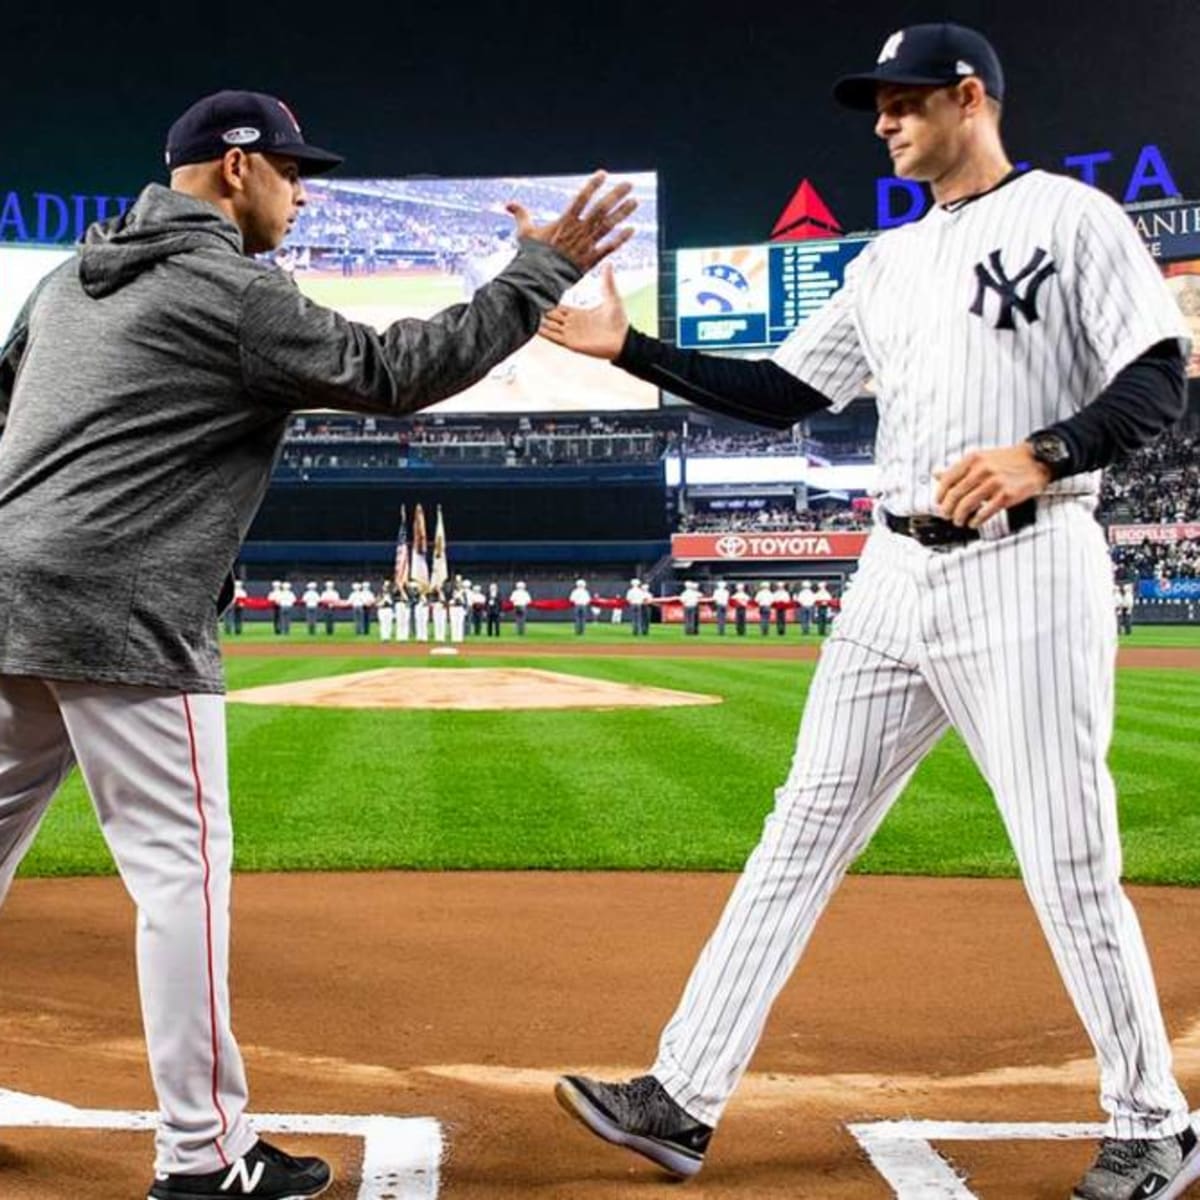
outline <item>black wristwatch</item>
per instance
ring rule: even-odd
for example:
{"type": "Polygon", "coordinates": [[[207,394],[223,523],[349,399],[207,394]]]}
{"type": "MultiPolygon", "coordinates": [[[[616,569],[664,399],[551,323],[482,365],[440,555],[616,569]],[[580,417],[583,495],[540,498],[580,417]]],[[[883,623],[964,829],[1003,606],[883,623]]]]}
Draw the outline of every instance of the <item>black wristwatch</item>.
{"type": "Polygon", "coordinates": [[[1065,439],[1059,434],[1050,430],[1044,430],[1033,433],[1027,440],[1034,459],[1046,465],[1050,470],[1051,478],[1055,480],[1063,477],[1069,469],[1071,460],[1070,449],[1065,439]]]}

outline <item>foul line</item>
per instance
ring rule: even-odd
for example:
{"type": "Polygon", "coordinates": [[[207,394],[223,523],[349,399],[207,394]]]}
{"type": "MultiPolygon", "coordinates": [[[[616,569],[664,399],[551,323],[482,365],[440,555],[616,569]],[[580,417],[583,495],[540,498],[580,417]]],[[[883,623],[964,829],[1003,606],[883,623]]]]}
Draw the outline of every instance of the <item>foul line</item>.
{"type": "MultiPolygon", "coordinates": [[[[259,1132],[356,1137],[364,1140],[362,1178],[356,1200],[437,1200],[439,1193],[439,1170],[444,1148],[440,1124],[432,1118],[398,1118],[380,1115],[294,1114],[254,1114],[253,1125],[259,1132]]],[[[43,1097],[0,1089],[0,1127],[108,1130],[135,1132],[153,1131],[158,1123],[158,1113],[79,1108],[43,1097]]]]}
{"type": "MultiPolygon", "coordinates": [[[[1104,1136],[1105,1126],[1096,1124],[1052,1123],[1001,1123],[909,1120],[852,1124],[848,1126],[878,1172],[892,1187],[897,1200],[979,1200],[960,1176],[935,1149],[931,1142],[958,1141],[1006,1141],[1095,1140],[1104,1136]]],[[[1192,1113],[1193,1123],[1200,1114],[1192,1113]]]]}

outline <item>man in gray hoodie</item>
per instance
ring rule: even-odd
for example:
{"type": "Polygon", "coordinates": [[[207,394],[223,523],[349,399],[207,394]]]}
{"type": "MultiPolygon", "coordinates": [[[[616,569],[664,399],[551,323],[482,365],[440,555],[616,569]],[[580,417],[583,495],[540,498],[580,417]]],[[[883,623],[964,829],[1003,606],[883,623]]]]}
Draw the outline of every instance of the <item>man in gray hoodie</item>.
{"type": "Polygon", "coordinates": [[[256,1138],[245,1117],[247,1082],[230,1022],[227,970],[231,850],[223,691],[216,623],[232,594],[231,568],[265,492],[287,421],[294,410],[316,406],[394,415],[419,410],[480,380],[535,333],[541,316],[585,272],[628,238],[628,184],[601,193],[598,173],[557,220],[538,227],[518,203],[509,204],[521,245],[510,265],[471,299],[426,320],[400,320],[380,334],[307,300],[283,272],[252,257],[281,245],[305,198],[302,177],[335,167],[341,159],[307,144],[292,113],[276,98],[250,92],[222,92],[198,101],[170,128],[167,150],[171,187],[150,184],[123,217],[90,227],[77,253],[40,283],[0,351],[0,768],[0,901],[62,779],[78,763],[120,873],[138,908],[136,957],[150,1066],[161,1112],[152,1200],[251,1195],[263,1200],[318,1195],[331,1181],[328,1164],[291,1157],[256,1138]]]}

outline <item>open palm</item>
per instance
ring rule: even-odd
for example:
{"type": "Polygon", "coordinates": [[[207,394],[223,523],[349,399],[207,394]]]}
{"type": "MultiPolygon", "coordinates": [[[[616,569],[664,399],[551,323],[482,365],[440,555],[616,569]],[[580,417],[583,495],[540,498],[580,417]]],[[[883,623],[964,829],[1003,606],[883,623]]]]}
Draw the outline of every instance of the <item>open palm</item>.
{"type": "Polygon", "coordinates": [[[570,350],[587,355],[611,360],[617,357],[623,347],[630,323],[622,300],[616,289],[612,267],[606,264],[602,276],[602,297],[599,305],[587,309],[560,305],[544,315],[540,331],[547,339],[570,350]]]}

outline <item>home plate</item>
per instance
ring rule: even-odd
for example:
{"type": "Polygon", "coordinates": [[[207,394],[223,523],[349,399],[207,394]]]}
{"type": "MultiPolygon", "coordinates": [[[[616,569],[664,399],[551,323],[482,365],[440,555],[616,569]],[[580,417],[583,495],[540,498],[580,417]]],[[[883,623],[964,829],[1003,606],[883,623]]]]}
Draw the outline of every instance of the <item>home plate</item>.
{"type": "Polygon", "coordinates": [[[227,695],[228,702],[266,705],[368,709],[523,710],[552,709],[606,710],[611,709],[720,704],[722,696],[627,684],[531,668],[470,668],[452,671],[438,668],[385,668],[240,690],[227,695]]]}

